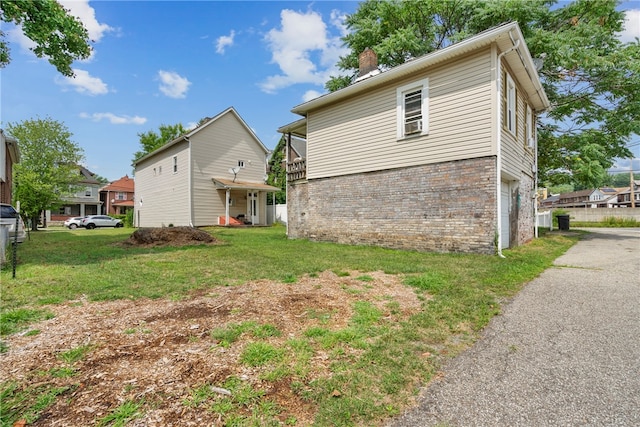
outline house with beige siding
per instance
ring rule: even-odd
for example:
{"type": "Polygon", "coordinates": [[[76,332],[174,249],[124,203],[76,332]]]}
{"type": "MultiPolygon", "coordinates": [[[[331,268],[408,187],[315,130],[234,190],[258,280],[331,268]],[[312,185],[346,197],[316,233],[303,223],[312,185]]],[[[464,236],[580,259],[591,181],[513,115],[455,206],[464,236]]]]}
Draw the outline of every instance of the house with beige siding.
{"type": "Polygon", "coordinates": [[[280,189],[265,184],[267,149],[234,108],[230,107],[214,117],[206,119],[199,126],[139,159],[134,165],[135,169],[134,224],[139,227],[232,225],[237,224],[267,225],[267,194],[280,189]]]}
{"type": "Polygon", "coordinates": [[[536,116],[550,106],[517,23],[508,23],[385,71],[378,71],[374,52],[366,49],[361,56],[360,77],[350,86],[298,105],[291,110],[303,118],[279,129],[288,139],[294,136],[307,139],[306,158],[288,161],[287,210],[288,208],[288,237],[426,251],[495,253],[531,240],[535,236],[536,154],[536,116]]]}

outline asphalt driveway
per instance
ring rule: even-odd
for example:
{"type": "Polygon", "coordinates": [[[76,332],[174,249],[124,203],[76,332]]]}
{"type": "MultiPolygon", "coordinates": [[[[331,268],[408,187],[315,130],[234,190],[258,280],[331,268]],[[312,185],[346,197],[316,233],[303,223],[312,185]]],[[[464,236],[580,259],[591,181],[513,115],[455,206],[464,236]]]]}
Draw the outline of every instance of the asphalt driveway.
{"type": "Polygon", "coordinates": [[[591,233],[555,261],[555,265],[526,286],[487,327],[481,339],[470,349],[448,363],[442,376],[423,390],[418,406],[391,422],[389,427],[451,426],[640,426],[640,229],[589,229],[591,233]]]}

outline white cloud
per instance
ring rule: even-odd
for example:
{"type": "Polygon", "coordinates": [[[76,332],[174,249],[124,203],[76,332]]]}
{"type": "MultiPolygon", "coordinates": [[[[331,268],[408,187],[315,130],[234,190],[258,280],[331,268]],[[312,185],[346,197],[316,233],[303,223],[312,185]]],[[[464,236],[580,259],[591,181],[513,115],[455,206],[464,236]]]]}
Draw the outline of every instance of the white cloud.
{"type": "Polygon", "coordinates": [[[322,95],[322,93],[318,91],[312,90],[307,90],[303,95],[303,102],[306,102],[316,98],[322,95]]]}
{"type": "Polygon", "coordinates": [[[97,113],[89,114],[84,112],[79,114],[81,118],[91,119],[92,121],[97,122],[104,120],[108,120],[112,124],[135,124],[140,125],[146,123],[147,119],[143,117],[137,116],[119,116],[112,113],[97,113]]]}
{"type": "Polygon", "coordinates": [[[115,29],[106,24],[98,22],[95,16],[95,11],[89,4],[89,0],[57,0],[64,8],[69,10],[70,14],[80,19],[81,21],[87,29],[89,36],[89,38],[95,42],[99,42],[105,33],[115,31],[115,29]]]}
{"type": "MultiPolygon", "coordinates": [[[[340,55],[347,54],[347,49],[342,47],[340,35],[333,35],[319,13],[311,11],[304,13],[286,9],[281,11],[281,21],[279,29],[271,29],[264,37],[272,53],[272,62],[279,66],[281,74],[269,76],[260,85],[261,89],[268,93],[274,93],[281,88],[300,83],[308,83],[323,85],[329,78],[331,74],[337,74],[336,63],[340,55]]],[[[333,26],[342,25],[339,13],[333,11],[330,19],[333,26]]],[[[342,28],[338,27],[340,33],[342,28]]]]}
{"type": "Polygon", "coordinates": [[[228,36],[221,36],[217,39],[216,44],[216,52],[220,54],[224,54],[225,52],[226,47],[231,46],[233,46],[235,34],[235,31],[232,30],[228,36]]]}
{"type": "Polygon", "coordinates": [[[620,40],[623,42],[631,42],[635,41],[635,38],[640,38],[640,9],[631,9],[625,11],[626,17],[625,16],[624,30],[620,34],[620,40]]]}
{"type": "Polygon", "coordinates": [[[158,73],[158,77],[161,82],[159,88],[163,94],[171,98],[185,98],[189,87],[191,84],[188,79],[174,72],[160,70],[158,73]]]}
{"type": "Polygon", "coordinates": [[[76,77],[70,77],[56,76],[55,82],[60,85],[73,87],[75,91],[83,94],[94,95],[102,95],[108,93],[108,86],[99,78],[90,76],[88,71],[77,69],[72,69],[76,77]]]}

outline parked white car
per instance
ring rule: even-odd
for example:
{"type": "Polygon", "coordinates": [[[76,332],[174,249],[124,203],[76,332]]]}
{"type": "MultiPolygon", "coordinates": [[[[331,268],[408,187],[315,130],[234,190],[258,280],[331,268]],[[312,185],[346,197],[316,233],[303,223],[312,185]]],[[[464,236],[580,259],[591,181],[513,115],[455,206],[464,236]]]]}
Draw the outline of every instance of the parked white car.
{"type": "Polygon", "coordinates": [[[82,222],[82,221],[84,217],[72,217],[64,221],[64,226],[70,229],[75,229],[78,227],[83,227],[82,222]]]}
{"type": "Polygon", "coordinates": [[[24,223],[22,219],[17,212],[14,207],[8,204],[0,203],[0,224],[8,226],[9,230],[9,236],[10,242],[14,241],[16,234],[16,218],[18,218],[17,239],[18,242],[21,243],[26,239],[26,233],[24,223]]]}
{"type": "Polygon", "coordinates": [[[123,224],[121,220],[109,216],[103,215],[91,215],[82,219],[82,225],[88,229],[93,229],[99,227],[117,227],[115,228],[123,227],[123,224]]]}

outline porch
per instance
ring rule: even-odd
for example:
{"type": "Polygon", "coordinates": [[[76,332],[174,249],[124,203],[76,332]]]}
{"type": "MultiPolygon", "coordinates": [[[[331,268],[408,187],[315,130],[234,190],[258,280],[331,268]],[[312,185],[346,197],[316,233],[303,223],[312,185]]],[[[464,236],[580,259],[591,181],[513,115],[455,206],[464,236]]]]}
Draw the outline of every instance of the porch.
{"type": "Polygon", "coordinates": [[[219,178],[212,178],[217,190],[224,193],[225,208],[224,215],[218,216],[218,225],[223,226],[262,226],[267,225],[267,194],[281,190],[277,187],[274,187],[263,183],[259,183],[219,178]]]}

